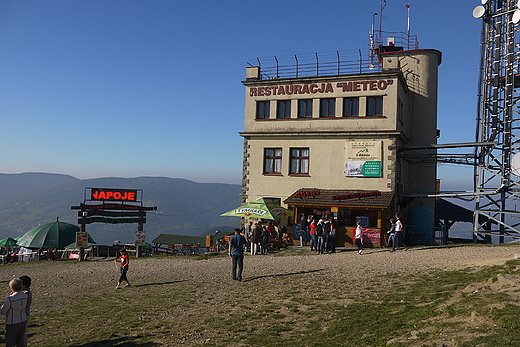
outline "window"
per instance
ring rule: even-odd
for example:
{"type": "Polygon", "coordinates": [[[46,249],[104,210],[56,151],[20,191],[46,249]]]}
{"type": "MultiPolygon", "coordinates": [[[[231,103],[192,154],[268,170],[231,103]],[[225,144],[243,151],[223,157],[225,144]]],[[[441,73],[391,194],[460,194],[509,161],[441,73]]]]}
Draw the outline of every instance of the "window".
{"type": "Polygon", "coordinates": [[[277,103],[277,114],[276,118],[291,118],[291,101],[289,100],[279,100],[277,103]]]}
{"type": "Polygon", "coordinates": [[[325,99],[320,99],[320,117],[335,117],[335,99],[333,98],[323,98],[325,99]]]}
{"type": "Polygon", "coordinates": [[[257,101],[256,108],[256,119],[269,119],[270,117],[270,102],[268,101],[257,101]]]}
{"type": "Polygon", "coordinates": [[[355,97],[356,98],[344,98],[343,101],[343,117],[355,117],[359,116],[359,98],[355,97]]]}
{"type": "Polygon", "coordinates": [[[377,97],[367,97],[367,101],[366,116],[382,116],[383,114],[383,98],[384,97],[381,96],[377,97]]]}
{"type": "Polygon", "coordinates": [[[290,153],[291,153],[290,158],[290,175],[309,175],[309,148],[291,148],[290,153]]]}
{"type": "Polygon", "coordinates": [[[281,174],[282,158],[282,148],[265,148],[264,151],[264,174],[281,174]]]}
{"type": "Polygon", "coordinates": [[[301,99],[299,100],[298,101],[298,118],[312,118],[312,114],[313,100],[311,99],[301,99]]]}

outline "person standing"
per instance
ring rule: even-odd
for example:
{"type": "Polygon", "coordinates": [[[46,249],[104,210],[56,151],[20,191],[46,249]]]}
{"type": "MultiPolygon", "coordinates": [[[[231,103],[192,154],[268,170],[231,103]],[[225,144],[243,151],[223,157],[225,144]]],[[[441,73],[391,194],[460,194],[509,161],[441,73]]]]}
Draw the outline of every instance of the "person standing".
{"type": "Polygon", "coordinates": [[[392,217],[390,220],[390,228],[387,232],[388,236],[388,240],[386,246],[386,248],[389,248],[391,242],[392,245],[392,249],[391,252],[393,252],[395,248],[395,221],[392,217]]]}
{"type": "Polygon", "coordinates": [[[314,218],[310,225],[310,247],[311,251],[314,250],[318,251],[317,250],[317,220],[315,219],[314,218]]]}
{"type": "Polygon", "coordinates": [[[258,245],[260,241],[260,238],[262,230],[261,225],[260,227],[259,223],[255,223],[255,225],[252,231],[251,246],[251,255],[256,255],[258,251],[258,245]]]}
{"type": "Polygon", "coordinates": [[[270,238],[270,234],[265,225],[263,226],[262,226],[260,238],[261,246],[261,254],[263,255],[267,255],[269,252],[269,246],[270,238]]]}
{"type": "Polygon", "coordinates": [[[323,219],[320,219],[317,225],[316,231],[317,237],[317,250],[320,255],[324,253],[325,245],[325,237],[326,239],[325,232],[325,224],[323,219]]]}
{"type": "Polygon", "coordinates": [[[244,235],[247,241],[251,242],[253,229],[253,223],[251,220],[248,225],[247,223],[244,228],[244,235]]]}
{"type": "Polygon", "coordinates": [[[116,289],[120,289],[122,287],[120,287],[123,281],[125,281],[126,282],[125,287],[127,287],[131,285],[127,278],[127,274],[129,266],[129,258],[128,254],[126,250],[122,249],[120,252],[121,255],[120,258],[115,260],[116,262],[120,263],[119,267],[120,271],[120,275],[116,289]]]}
{"type": "MultiPolygon", "coordinates": [[[[243,234],[247,242],[250,243],[252,242],[253,224],[253,223],[251,220],[248,224],[246,223],[243,228],[244,230],[244,234],[243,234]]],[[[246,250],[247,252],[247,249],[246,250]]]]}
{"type": "MultiPolygon", "coordinates": [[[[27,295],[26,314],[27,318],[27,322],[29,321],[30,317],[30,310],[32,302],[32,292],[30,288],[32,282],[30,277],[26,275],[24,275],[19,278],[22,282],[22,291],[27,295]]],[[[27,329],[25,329],[24,337],[24,341],[26,347],[28,344],[27,329]]]]}
{"type": "Polygon", "coordinates": [[[300,226],[300,247],[302,247],[306,246],[307,232],[307,219],[304,214],[305,213],[301,213],[300,226]]]}
{"type": "Polygon", "coordinates": [[[240,234],[240,229],[235,229],[234,234],[230,239],[228,252],[230,257],[232,258],[232,279],[235,280],[242,281],[243,264],[244,252],[246,245],[247,247],[247,242],[245,238],[240,234]]]}
{"type": "Polygon", "coordinates": [[[408,249],[408,248],[404,241],[403,242],[404,237],[403,232],[404,234],[404,227],[401,221],[400,220],[400,215],[396,213],[395,216],[395,230],[393,246],[391,252],[394,252],[396,247],[403,246],[405,251],[409,250],[408,249]]]}
{"type": "Polygon", "coordinates": [[[27,298],[27,294],[22,291],[22,280],[15,278],[10,281],[9,284],[11,292],[0,309],[0,313],[6,316],[5,341],[7,347],[27,347],[26,341],[24,337],[26,332],[27,322],[28,318],[26,312],[27,298]]]}
{"type": "Polygon", "coordinates": [[[354,239],[354,243],[357,248],[358,251],[357,254],[362,254],[363,248],[362,249],[363,241],[363,229],[361,223],[362,222],[358,220],[356,223],[357,226],[356,227],[354,239]]]}
{"type": "Polygon", "coordinates": [[[330,253],[335,253],[335,241],[336,233],[335,222],[332,220],[330,220],[330,227],[329,240],[328,247],[327,251],[330,253]]]}

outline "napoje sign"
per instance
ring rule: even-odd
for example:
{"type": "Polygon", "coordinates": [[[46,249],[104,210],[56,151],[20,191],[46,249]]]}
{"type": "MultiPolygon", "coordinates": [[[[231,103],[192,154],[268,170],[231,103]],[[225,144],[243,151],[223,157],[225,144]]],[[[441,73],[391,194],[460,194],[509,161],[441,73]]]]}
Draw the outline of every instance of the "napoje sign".
{"type": "Polygon", "coordinates": [[[91,188],[91,200],[110,201],[137,201],[137,190],[117,189],[91,188]]]}

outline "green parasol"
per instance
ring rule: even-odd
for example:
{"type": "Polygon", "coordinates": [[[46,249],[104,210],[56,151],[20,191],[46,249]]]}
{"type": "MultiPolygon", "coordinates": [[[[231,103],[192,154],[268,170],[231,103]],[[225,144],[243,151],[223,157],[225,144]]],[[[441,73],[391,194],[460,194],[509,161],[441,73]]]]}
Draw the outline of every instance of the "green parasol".
{"type": "Polygon", "coordinates": [[[14,239],[10,237],[8,237],[0,241],[0,247],[16,247],[17,245],[17,241],[14,239]]]}
{"type": "MultiPolygon", "coordinates": [[[[80,231],[79,227],[75,225],[63,222],[56,221],[56,222],[47,223],[34,228],[30,230],[20,237],[17,243],[20,246],[28,248],[53,248],[62,249],[76,241],[76,232],[80,231]]],[[[88,243],[95,243],[89,235],[88,243]]]]}
{"type": "Polygon", "coordinates": [[[266,219],[274,220],[280,217],[287,216],[292,216],[293,212],[281,206],[264,199],[265,198],[260,198],[244,205],[234,209],[221,215],[222,216],[229,216],[248,217],[266,219]]]}

